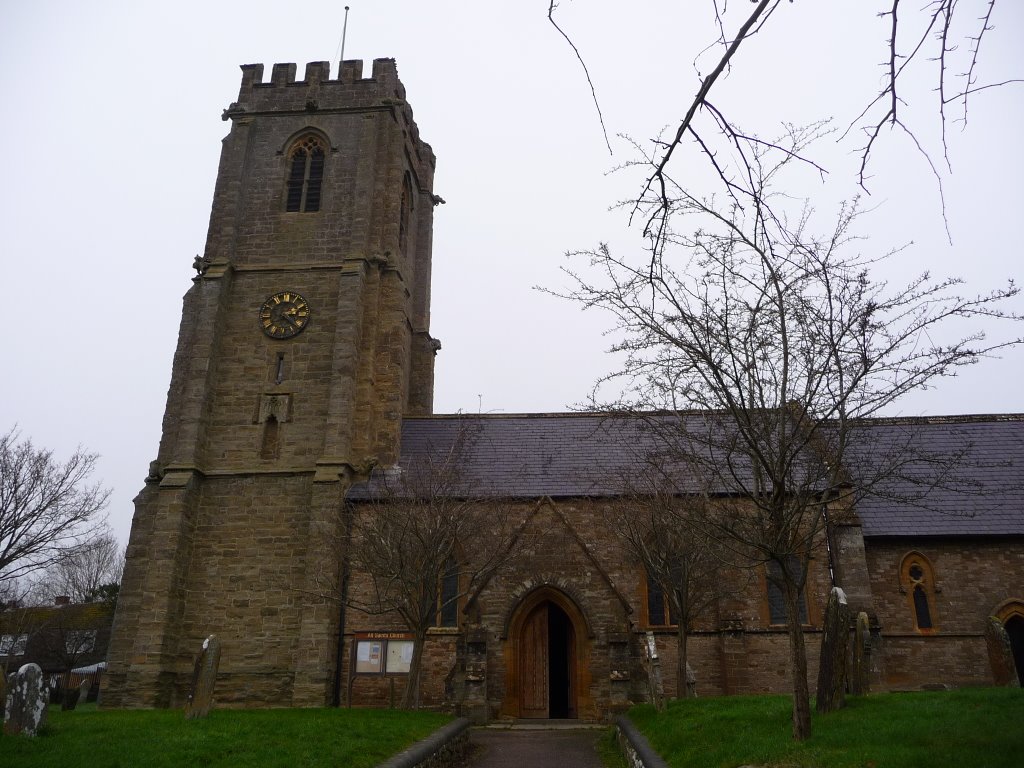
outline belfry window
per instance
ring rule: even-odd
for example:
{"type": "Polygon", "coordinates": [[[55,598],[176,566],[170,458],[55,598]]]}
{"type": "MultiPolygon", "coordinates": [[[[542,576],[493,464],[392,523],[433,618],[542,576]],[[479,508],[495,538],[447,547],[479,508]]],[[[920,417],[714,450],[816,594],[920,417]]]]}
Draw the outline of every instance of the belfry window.
{"type": "Polygon", "coordinates": [[[287,184],[286,212],[316,212],[320,210],[322,181],[324,176],[325,154],[322,142],[316,136],[306,136],[297,142],[291,152],[289,159],[289,172],[287,184]]]}
{"type": "Polygon", "coordinates": [[[915,630],[924,633],[935,632],[936,625],[933,570],[929,559],[918,552],[911,552],[904,557],[900,569],[900,589],[907,594],[909,607],[911,611],[915,630]]]}

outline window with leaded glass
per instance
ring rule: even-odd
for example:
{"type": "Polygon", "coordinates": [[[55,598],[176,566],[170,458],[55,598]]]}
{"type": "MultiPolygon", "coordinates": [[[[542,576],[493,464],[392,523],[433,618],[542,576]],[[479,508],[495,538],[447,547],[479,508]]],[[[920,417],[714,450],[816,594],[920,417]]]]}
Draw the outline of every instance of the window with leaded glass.
{"type": "Polygon", "coordinates": [[[293,147],[289,157],[289,171],[287,183],[286,212],[315,212],[320,211],[321,195],[325,164],[325,155],[324,146],[318,137],[310,135],[299,140],[293,147]]]}

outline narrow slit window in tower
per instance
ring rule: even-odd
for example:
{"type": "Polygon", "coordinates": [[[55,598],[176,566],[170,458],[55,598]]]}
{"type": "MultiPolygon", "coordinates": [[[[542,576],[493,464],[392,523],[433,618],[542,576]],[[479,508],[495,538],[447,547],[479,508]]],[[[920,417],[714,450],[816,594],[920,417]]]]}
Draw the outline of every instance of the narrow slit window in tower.
{"type": "Polygon", "coordinates": [[[267,418],[264,427],[260,455],[264,459],[273,459],[277,457],[279,445],[279,423],[275,417],[272,415],[267,418]]]}

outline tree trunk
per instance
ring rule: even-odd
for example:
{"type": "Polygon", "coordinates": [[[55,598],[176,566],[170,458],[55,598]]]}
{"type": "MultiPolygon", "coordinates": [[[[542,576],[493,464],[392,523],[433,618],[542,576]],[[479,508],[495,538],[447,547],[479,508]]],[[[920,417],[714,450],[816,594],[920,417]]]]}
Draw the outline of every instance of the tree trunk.
{"type": "Polygon", "coordinates": [[[687,679],[688,659],[688,634],[686,629],[685,622],[680,619],[677,628],[677,641],[678,645],[677,662],[677,680],[676,682],[678,698],[689,698],[691,694],[687,679]]]}
{"type": "Polygon", "coordinates": [[[785,577],[783,590],[787,613],[787,626],[789,637],[792,681],[793,689],[793,707],[792,718],[794,739],[802,742],[811,736],[811,726],[806,654],[803,630],[800,620],[799,603],[799,591],[794,583],[785,577]]]}
{"type": "Polygon", "coordinates": [[[414,637],[413,653],[408,674],[407,685],[403,696],[401,709],[418,709],[420,705],[420,685],[422,665],[422,658],[426,632],[417,630],[414,637]]]}

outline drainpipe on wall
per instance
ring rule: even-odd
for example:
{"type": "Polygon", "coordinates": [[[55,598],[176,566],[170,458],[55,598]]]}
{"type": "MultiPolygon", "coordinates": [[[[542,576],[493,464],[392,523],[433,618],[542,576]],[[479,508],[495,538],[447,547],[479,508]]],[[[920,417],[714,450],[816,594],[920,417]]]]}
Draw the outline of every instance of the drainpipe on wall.
{"type": "Polygon", "coordinates": [[[345,525],[344,535],[345,551],[341,566],[341,579],[339,599],[338,636],[336,651],[334,682],[331,705],[335,707],[340,707],[341,701],[342,675],[342,668],[344,656],[344,639],[346,619],[347,590],[349,581],[349,546],[351,542],[352,509],[348,503],[344,501],[342,513],[345,517],[344,521],[345,525]]]}

